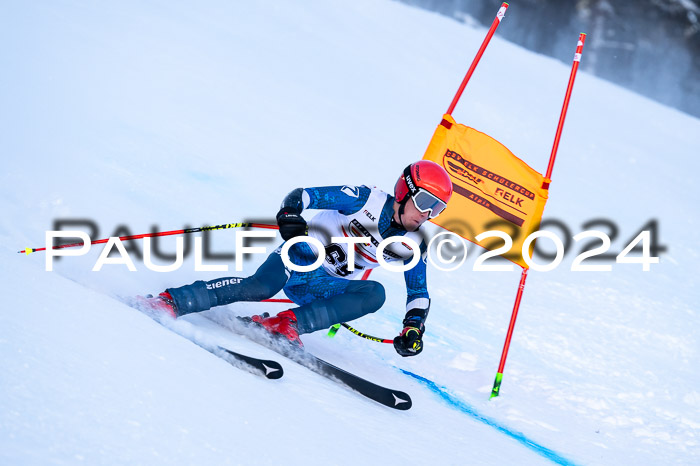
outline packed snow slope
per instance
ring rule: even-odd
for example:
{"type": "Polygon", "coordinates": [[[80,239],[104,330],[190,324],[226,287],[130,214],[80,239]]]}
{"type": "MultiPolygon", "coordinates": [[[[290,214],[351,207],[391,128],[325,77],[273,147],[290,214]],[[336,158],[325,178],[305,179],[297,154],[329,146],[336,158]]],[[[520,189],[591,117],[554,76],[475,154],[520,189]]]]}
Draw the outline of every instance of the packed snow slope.
{"type": "MultiPolygon", "coordinates": [[[[610,226],[585,225],[593,219],[606,219],[618,228],[609,251],[617,255],[649,220],[657,220],[656,241],[667,248],[647,273],[639,264],[613,263],[610,272],[571,272],[571,263],[583,246],[576,242],[556,270],[530,272],[499,397],[489,401],[520,273],[473,271],[476,248],[458,271],[443,272],[429,265],[431,307],[423,355],[403,360],[389,346],[362,340],[343,330],[332,340],[320,332],[302,337],[309,351],[371,380],[411,393],[415,407],[405,413],[387,409],[217,327],[202,315],[182,319],[168,329],[114,299],[221,276],[250,275],[265,256],[252,256],[237,273],[234,260],[219,258],[206,264],[229,266],[229,271],[196,272],[192,253],[176,272],[153,273],[132,253],[137,272],[117,263],[92,271],[103,247],[95,245],[85,256],[63,258],[47,273],[43,253],[19,255],[20,248],[42,247],[56,220],[89,220],[99,227],[96,237],[273,218],[284,194],[298,186],[368,184],[390,190],[404,165],[421,157],[486,31],[390,1],[318,1],[212,2],[3,2],[0,18],[1,99],[0,252],[2,265],[0,327],[0,464],[355,464],[360,460],[393,465],[427,460],[432,464],[698,464],[700,460],[700,390],[698,330],[698,192],[693,174],[699,170],[700,121],[579,72],[558,156],[545,217],[561,221],[573,234],[593,228],[612,234],[610,226]],[[220,344],[248,354],[280,359],[287,373],[280,381],[269,381],[229,366],[188,340],[220,344]]],[[[527,51],[495,36],[454,114],[457,120],[493,136],[540,172],[546,168],[570,67],[527,51]]],[[[399,333],[406,295],[402,275],[378,269],[372,276],[388,288],[385,308],[352,324],[362,331],[387,338],[399,333]]],[[[210,311],[210,317],[284,310],[284,305],[238,304],[210,311]]],[[[234,231],[209,233],[211,252],[234,254],[234,231]]],[[[500,27],[519,21],[516,1],[500,27]]],[[[175,252],[174,238],[159,241],[161,251],[175,252]]],[[[280,239],[261,244],[271,251],[280,239]]]]}

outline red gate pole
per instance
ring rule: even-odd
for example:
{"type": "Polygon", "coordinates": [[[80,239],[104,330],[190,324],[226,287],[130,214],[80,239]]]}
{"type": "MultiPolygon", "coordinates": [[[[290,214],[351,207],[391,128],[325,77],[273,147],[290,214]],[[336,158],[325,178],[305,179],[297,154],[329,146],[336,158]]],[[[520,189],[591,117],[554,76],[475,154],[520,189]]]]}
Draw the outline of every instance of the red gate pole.
{"type": "Polygon", "coordinates": [[[509,326],[500,361],[498,370],[490,398],[498,396],[502,379],[507,356],[518,312],[524,289],[528,271],[530,269],[523,268],[519,285],[509,326]]]}
{"type": "MultiPolygon", "coordinates": [[[[564,124],[574,83],[581,58],[586,37],[586,33],[581,33],[579,37],[566,92],[565,98],[561,112],[556,134],[545,178],[549,180],[551,176],[564,124]]],[[[549,182],[547,180],[547,186],[545,186],[548,190],[549,182]]]]}
{"type": "MultiPolygon", "coordinates": [[[[543,189],[548,189],[551,181],[551,176],[561,136],[576,75],[580,61],[586,36],[586,33],[581,33],[578,41],[563,105],[547,170],[543,184],[543,189]]],[[[524,268],[521,277],[508,330],[501,357],[498,370],[490,397],[493,398],[499,395],[505,364],[522,296],[524,289],[528,271],[530,269],[524,268]]]]}
{"type": "Polygon", "coordinates": [[[486,35],[479,50],[465,76],[446,113],[451,115],[473,73],[485,50],[504,16],[509,4],[504,1],[501,6],[486,35]]]}

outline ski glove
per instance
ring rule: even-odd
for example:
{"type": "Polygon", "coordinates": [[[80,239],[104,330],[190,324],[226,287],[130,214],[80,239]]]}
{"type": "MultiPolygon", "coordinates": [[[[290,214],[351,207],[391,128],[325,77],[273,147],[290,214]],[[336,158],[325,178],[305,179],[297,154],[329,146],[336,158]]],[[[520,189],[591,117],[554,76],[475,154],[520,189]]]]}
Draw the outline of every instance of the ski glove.
{"type": "Polygon", "coordinates": [[[278,213],[276,217],[279,228],[280,234],[285,241],[298,236],[303,236],[307,234],[307,223],[297,210],[287,207],[283,207],[278,213]]]}
{"type": "Polygon", "coordinates": [[[424,333],[424,326],[422,323],[417,326],[413,326],[411,323],[407,323],[407,325],[402,331],[399,336],[395,337],[393,343],[394,347],[398,354],[404,357],[417,355],[422,351],[423,347],[422,337],[424,333]]]}

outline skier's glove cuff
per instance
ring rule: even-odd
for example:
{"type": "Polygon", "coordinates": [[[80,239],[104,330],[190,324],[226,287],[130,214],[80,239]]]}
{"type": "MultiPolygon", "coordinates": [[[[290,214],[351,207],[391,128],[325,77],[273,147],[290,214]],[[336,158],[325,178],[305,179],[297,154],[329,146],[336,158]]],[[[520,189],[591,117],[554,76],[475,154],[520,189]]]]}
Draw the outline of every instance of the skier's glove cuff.
{"type": "Polygon", "coordinates": [[[279,228],[280,234],[285,241],[298,236],[303,236],[307,234],[307,224],[304,218],[300,214],[299,212],[294,209],[287,207],[283,207],[278,213],[276,217],[279,228]]]}

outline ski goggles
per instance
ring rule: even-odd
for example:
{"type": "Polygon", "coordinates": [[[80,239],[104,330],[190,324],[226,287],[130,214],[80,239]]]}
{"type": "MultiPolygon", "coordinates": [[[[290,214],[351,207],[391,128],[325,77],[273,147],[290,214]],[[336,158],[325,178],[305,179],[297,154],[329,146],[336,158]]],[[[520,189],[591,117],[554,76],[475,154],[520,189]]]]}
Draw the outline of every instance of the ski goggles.
{"type": "Polygon", "coordinates": [[[429,218],[434,218],[441,214],[446,207],[446,204],[441,200],[431,193],[420,187],[417,192],[410,196],[417,210],[423,213],[430,212],[429,218]]]}

